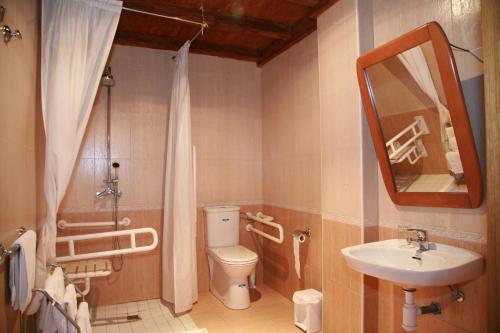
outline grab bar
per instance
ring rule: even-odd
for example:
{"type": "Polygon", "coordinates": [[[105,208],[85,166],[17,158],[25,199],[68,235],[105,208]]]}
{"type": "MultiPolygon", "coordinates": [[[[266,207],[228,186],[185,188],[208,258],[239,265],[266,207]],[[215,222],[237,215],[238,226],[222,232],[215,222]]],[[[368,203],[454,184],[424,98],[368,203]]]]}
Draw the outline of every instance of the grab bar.
{"type": "MultiPolygon", "coordinates": [[[[65,220],[59,220],[57,224],[58,228],[62,229],[71,228],[87,228],[98,227],[115,226],[115,222],[114,221],[110,221],[86,222],[68,222],[65,220]]],[[[118,220],[118,225],[121,226],[127,226],[131,224],[131,219],[127,217],[126,217],[119,221],[118,220]]]]}
{"type": "Polygon", "coordinates": [[[268,219],[272,217],[268,217],[265,219],[253,215],[248,211],[246,214],[248,220],[252,220],[272,227],[278,229],[279,233],[279,237],[272,236],[260,230],[255,228],[252,223],[247,224],[246,230],[254,232],[263,237],[279,244],[282,244],[284,240],[284,235],[283,228],[279,223],[272,222],[268,219]]]}
{"type": "Polygon", "coordinates": [[[427,152],[425,151],[425,147],[421,141],[417,142],[422,135],[430,134],[427,125],[423,116],[417,116],[413,118],[416,120],[391,139],[386,142],[386,146],[391,164],[399,163],[408,158],[411,164],[415,164],[421,157],[427,156],[427,152]],[[399,143],[399,139],[411,132],[412,137],[402,144],[399,143]],[[415,152],[415,159],[411,161],[410,155],[418,149],[420,154],[418,156],[415,152]],[[409,146],[413,144],[413,147],[409,146]]]}
{"type": "Polygon", "coordinates": [[[117,231],[89,234],[65,236],[56,238],[56,243],[68,243],[69,255],[55,258],[57,262],[63,262],[87,259],[106,257],[143,252],[149,251],[155,249],[158,243],[158,236],[156,230],[152,228],[142,228],[138,229],[133,229],[117,231]],[[126,248],[89,253],[77,254],[75,252],[75,241],[117,237],[119,236],[130,236],[130,247],[126,248]],[[153,242],[151,244],[143,246],[136,246],[136,234],[151,234],[153,238],[153,242]]]}
{"type": "Polygon", "coordinates": [[[62,314],[66,319],[69,322],[73,325],[78,333],[81,333],[81,330],[79,326],[76,321],[67,314],[67,313],[59,303],[44,289],[40,288],[35,288],[31,290],[34,292],[38,292],[44,295],[49,303],[50,304],[62,314]]]}

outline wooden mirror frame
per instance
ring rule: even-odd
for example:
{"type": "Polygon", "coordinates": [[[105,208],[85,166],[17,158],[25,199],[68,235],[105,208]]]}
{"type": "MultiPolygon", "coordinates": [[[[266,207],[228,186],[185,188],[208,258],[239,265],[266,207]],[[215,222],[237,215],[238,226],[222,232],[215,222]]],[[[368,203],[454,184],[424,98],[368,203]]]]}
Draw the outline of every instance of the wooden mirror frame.
{"type": "Polygon", "coordinates": [[[466,208],[475,208],[481,205],[482,199],[483,186],[479,160],[460,82],[455,62],[449,42],[441,26],[436,22],[431,22],[414,30],[363,55],[357,59],[357,71],[358,81],[366,115],[384,182],[390,197],[394,203],[399,205],[420,206],[466,208]],[[369,84],[367,68],[412,48],[420,45],[431,40],[440,73],[447,102],[459,149],[467,192],[398,192],[396,186],[385,144],[384,138],[369,84]]]}

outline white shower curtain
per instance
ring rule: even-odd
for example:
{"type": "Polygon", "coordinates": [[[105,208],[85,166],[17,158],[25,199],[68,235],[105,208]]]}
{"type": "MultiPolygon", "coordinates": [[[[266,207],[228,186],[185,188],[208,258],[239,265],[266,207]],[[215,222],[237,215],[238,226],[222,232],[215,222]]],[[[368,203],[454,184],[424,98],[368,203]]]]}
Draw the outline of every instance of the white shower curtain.
{"type": "Polygon", "coordinates": [[[190,44],[188,40],[179,51],[176,57],[171,99],[166,161],[165,181],[162,266],[162,298],[168,302],[173,303],[175,312],[180,313],[191,309],[193,303],[197,301],[196,230],[196,213],[195,180],[193,150],[191,135],[190,94],[188,76],[188,56],[190,44]]]}
{"type": "Polygon", "coordinates": [[[43,286],[46,273],[46,263],[55,259],[56,219],[57,211],[68,185],[96,94],[101,76],[109,54],[117,27],[123,2],[112,0],[42,0],[41,71],[42,109],[46,139],[45,152],[44,188],[48,214],[42,223],[41,234],[37,252],[37,286],[43,286]]]}
{"type": "Polygon", "coordinates": [[[438,93],[431,75],[430,70],[420,45],[397,55],[399,59],[423,91],[434,103],[438,111],[441,131],[440,131],[442,146],[445,153],[448,149],[448,144],[445,129],[447,124],[451,122],[449,111],[445,105],[440,101],[438,93]]]}

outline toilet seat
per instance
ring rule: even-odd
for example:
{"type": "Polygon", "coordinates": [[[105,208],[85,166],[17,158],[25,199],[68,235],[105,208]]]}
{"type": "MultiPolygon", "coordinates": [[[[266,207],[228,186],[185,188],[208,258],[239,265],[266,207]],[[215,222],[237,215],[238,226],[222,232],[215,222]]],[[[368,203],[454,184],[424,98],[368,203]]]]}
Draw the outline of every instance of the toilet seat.
{"type": "Polygon", "coordinates": [[[254,263],[258,261],[258,255],[254,252],[241,245],[224,247],[212,248],[208,248],[208,252],[214,259],[223,264],[230,265],[241,265],[250,264],[254,263]]]}

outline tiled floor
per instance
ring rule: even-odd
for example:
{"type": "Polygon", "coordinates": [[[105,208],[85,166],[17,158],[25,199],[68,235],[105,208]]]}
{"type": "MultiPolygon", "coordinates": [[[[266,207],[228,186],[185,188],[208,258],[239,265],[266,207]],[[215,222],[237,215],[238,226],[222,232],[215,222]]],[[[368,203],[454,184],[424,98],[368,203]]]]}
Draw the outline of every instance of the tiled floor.
{"type": "Polygon", "coordinates": [[[194,307],[190,314],[196,324],[200,327],[206,328],[209,333],[301,333],[303,331],[294,326],[293,315],[293,303],[265,285],[261,285],[257,287],[257,292],[253,291],[251,292],[252,303],[250,308],[243,310],[231,310],[227,308],[209,292],[200,293],[198,302],[194,307]]]}
{"type": "Polygon", "coordinates": [[[161,303],[157,298],[153,300],[141,301],[115,305],[104,306],[93,308],[91,312],[92,320],[93,333],[154,333],[203,332],[207,332],[204,330],[199,330],[189,314],[183,315],[178,317],[174,317],[166,306],[161,303]],[[127,318],[127,316],[136,316],[138,315],[140,319],[127,318]]]}
{"type": "Polygon", "coordinates": [[[227,308],[209,292],[199,293],[199,299],[190,313],[179,317],[174,317],[166,306],[158,300],[152,300],[92,308],[92,319],[93,333],[148,333],[207,332],[196,328],[206,328],[209,333],[298,333],[303,332],[293,325],[293,303],[265,285],[260,285],[256,290],[251,290],[251,307],[244,310],[231,310],[227,308]],[[140,320],[126,320],[129,315],[139,315],[140,320]]]}

